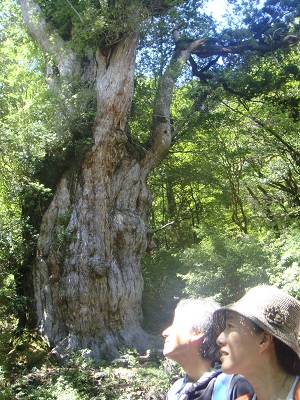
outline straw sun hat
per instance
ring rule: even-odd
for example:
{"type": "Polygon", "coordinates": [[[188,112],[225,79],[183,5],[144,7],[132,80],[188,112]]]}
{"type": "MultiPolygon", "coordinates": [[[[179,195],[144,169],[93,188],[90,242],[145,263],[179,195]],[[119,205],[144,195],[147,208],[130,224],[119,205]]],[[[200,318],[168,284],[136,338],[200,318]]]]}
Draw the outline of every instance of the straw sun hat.
{"type": "Polygon", "coordinates": [[[300,302],[288,294],[273,286],[264,285],[258,286],[251,289],[237,302],[221,308],[214,313],[214,319],[215,325],[219,333],[225,329],[226,311],[234,311],[256,323],[260,327],[284,343],[289,347],[300,357],[300,350],[298,342],[298,338],[300,330],[300,302]]]}

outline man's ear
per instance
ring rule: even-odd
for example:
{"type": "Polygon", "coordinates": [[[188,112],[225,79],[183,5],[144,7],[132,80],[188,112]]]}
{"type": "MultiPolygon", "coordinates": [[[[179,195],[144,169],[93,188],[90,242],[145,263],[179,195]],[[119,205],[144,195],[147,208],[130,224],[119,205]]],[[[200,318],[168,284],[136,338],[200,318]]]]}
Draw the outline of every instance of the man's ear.
{"type": "Polygon", "coordinates": [[[268,349],[273,342],[273,337],[270,333],[266,332],[262,332],[260,335],[260,340],[259,344],[260,348],[260,352],[263,352],[268,349]]]}
{"type": "Polygon", "coordinates": [[[199,341],[201,340],[202,342],[204,338],[204,334],[203,332],[199,332],[195,331],[192,334],[191,338],[191,342],[199,341]]]}

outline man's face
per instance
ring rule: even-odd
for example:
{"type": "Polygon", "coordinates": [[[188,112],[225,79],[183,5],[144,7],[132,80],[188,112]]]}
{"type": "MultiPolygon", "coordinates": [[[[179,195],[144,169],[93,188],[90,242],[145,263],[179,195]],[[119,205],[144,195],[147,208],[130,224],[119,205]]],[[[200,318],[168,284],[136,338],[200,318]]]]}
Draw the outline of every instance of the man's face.
{"type": "MultiPolygon", "coordinates": [[[[187,354],[188,347],[192,346],[192,343],[194,343],[193,339],[195,339],[195,332],[191,331],[190,327],[184,316],[184,311],[179,312],[175,312],[174,319],[172,325],[165,330],[162,334],[165,338],[165,342],[163,352],[164,356],[175,361],[179,363],[187,354]]],[[[199,351],[199,349],[196,350],[199,351]]]]}

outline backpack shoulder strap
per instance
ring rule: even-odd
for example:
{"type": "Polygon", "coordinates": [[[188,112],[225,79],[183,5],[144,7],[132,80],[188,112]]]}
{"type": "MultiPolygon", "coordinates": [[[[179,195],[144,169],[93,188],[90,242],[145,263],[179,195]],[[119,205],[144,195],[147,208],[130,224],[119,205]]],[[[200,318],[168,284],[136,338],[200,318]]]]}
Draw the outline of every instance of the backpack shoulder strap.
{"type": "Polygon", "coordinates": [[[300,400],[300,376],[297,381],[297,382],[293,396],[293,399],[296,400],[300,400]]]}
{"type": "Polygon", "coordinates": [[[213,392],[212,400],[220,400],[227,399],[227,390],[233,375],[225,374],[226,373],[222,373],[217,376],[213,392]]]}
{"type": "MultiPolygon", "coordinates": [[[[300,400],[300,376],[297,381],[293,395],[293,399],[296,400],[300,400]]],[[[252,395],[248,394],[250,395],[244,395],[237,398],[236,400],[246,400],[250,399],[252,395]]]]}

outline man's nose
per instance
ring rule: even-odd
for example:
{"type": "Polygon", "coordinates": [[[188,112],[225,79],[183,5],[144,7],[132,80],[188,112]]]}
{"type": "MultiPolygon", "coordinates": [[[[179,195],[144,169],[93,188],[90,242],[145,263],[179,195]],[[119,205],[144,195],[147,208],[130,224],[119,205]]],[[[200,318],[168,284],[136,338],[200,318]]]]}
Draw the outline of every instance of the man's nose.
{"type": "Polygon", "coordinates": [[[167,337],[169,334],[170,327],[169,327],[163,331],[162,334],[163,337],[167,337]]]}

